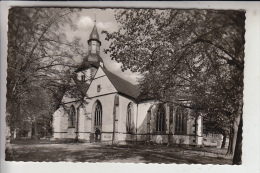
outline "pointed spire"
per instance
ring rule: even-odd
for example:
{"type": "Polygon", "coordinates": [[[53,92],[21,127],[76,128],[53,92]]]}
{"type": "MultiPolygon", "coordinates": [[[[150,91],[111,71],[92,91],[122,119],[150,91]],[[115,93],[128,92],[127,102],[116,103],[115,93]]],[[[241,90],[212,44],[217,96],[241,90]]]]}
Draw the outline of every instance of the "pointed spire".
{"type": "Polygon", "coordinates": [[[94,10],[94,22],[95,24],[93,25],[96,25],[96,12],[94,10]]]}
{"type": "Polygon", "coordinates": [[[102,58],[100,56],[100,51],[101,41],[99,40],[99,36],[96,25],[96,14],[94,11],[94,25],[91,33],[90,34],[88,42],[88,54],[84,59],[82,63],[78,69],[74,72],[79,72],[84,70],[92,68],[92,67],[97,68],[100,66],[104,67],[102,58]]]}
{"type": "Polygon", "coordinates": [[[94,39],[94,40],[98,40],[99,42],[99,35],[97,31],[96,22],[96,12],[94,12],[94,26],[89,38],[89,40],[94,39]]]}

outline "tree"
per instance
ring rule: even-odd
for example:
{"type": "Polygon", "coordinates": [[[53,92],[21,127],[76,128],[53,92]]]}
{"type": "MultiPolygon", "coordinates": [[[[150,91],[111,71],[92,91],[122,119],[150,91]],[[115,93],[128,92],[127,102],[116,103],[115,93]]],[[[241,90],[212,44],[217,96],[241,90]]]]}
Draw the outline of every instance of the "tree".
{"type": "Polygon", "coordinates": [[[72,19],[79,10],[70,8],[24,8],[17,7],[9,9],[8,51],[7,64],[8,62],[7,75],[7,106],[6,116],[7,123],[13,130],[17,128],[24,128],[28,126],[28,120],[33,120],[37,121],[46,116],[51,120],[51,114],[58,107],[64,93],[70,85],[69,84],[71,68],[75,67],[74,65],[74,58],[78,56],[84,56],[81,46],[77,38],[71,41],[66,38],[65,29],[76,29],[72,19]]]}
{"type": "MultiPolygon", "coordinates": [[[[140,72],[142,76],[139,82],[142,94],[147,95],[161,101],[169,102],[194,109],[203,111],[206,117],[211,121],[220,122],[227,119],[231,122],[235,122],[242,114],[243,82],[244,56],[244,33],[245,11],[189,10],[166,10],[129,9],[125,10],[117,10],[115,17],[120,26],[117,32],[110,33],[106,31],[102,32],[106,34],[106,39],[111,41],[109,48],[105,50],[105,53],[110,53],[111,58],[118,62],[122,62],[122,70],[129,69],[134,72],[140,72]],[[189,104],[183,104],[178,100],[183,99],[189,100],[189,104]]],[[[236,134],[237,130],[234,126],[235,133],[233,139],[236,140],[236,134]]],[[[219,128],[226,129],[227,127],[218,126],[219,128]]]]}

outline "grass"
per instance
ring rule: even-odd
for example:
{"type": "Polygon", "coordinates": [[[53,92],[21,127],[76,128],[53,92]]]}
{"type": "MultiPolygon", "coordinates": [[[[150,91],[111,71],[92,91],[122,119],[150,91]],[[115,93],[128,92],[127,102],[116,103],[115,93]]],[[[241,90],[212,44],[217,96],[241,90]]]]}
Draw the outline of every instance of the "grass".
{"type": "Polygon", "coordinates": [[[132,163],[164,163],[169,164],[171,163],[184,164],[232,164],[231,158],[225,157],[226,149],[208,148],[198,148],[190,146],[176,146],[154,145],[126,145],[112,146],[99,144],[87,143],[70,143],[73,142],[68,140],[62,141],[38,140],[25,140],[20,141],[14,141],[9,147],[6,157],[6,161],[38,161],[57,162],[61,161],[78,162],[109,162],[132,163]]]}

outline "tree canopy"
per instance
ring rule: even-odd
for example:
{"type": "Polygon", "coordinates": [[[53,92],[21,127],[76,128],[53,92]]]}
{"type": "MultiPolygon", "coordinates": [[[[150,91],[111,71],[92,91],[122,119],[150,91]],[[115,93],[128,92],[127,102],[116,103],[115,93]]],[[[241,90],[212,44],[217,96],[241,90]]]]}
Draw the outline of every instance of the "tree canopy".
{"type": "Polygon", "coordinates": [[[242,98],[243,84],[244,54],[244,22],[245,16],[244,12],[238,11],[189,10],[161,10],[139,9],[129,9],[125,10],[118,10],[115,16],[120,26],[117,32],[109,33],[104,31],[107,40],[111,40],[110,48],[105,50],[105,53],[110,53],[111,58],[122,63],[122,70],[129,69],[134,72],[141,72],[140,86],[143,92],[159,99],[169,101],[173,98],[186,98],[192,101],[192,106],[198,108],[207,109],[214,108],[212,111],[222,112],[224,114],[231,114],[241,106],[240,102],[242,98]],[[173,96],[170,100],[166,98],[170,95],[173,96]]]}
{"type": "Polygon", "coordinates": [[[28,126],[28,120],[41,120],[45,117],[50,119],[53,113],[59,105],[63,95],[69,86],[70,76],[70,71],[75,65],[73,58],[83,55],[79,39],[75,38],[74,40],[70,41],[66,38],[65,29],[75,30],[76,28],[73,22],[72,17],[76,15],[79,9],[67,8],[22,8],[16,7],[9,10],[8,49],[8,55],[7,60],[8,64],[7,73],[7,124],[13,129],[20,129],[28,126]]]}
{"type": "Polygon", "coordinates": [[[112,41],[109,48],[104,50],[105,53],[110,53],[111,58],[122,63],[122,70],[130,69],[133,72],[140,72],[141,76],[139,83],[142,94],[164,102],[168,102],[193,109],[201,110],[209,124],[215,122],[220,129],[225,130],[234,120],[237,116],[242,114],[243,96],[244,47],[245,19],[245,11],[223,10],[175,10],[169,9],[165,10],[153,9],[125,9],[116,11],[115,17],[119,25],[118,31],[110,33],[106,31],[102,32],[106,34],[106,40],[112,41]]]}

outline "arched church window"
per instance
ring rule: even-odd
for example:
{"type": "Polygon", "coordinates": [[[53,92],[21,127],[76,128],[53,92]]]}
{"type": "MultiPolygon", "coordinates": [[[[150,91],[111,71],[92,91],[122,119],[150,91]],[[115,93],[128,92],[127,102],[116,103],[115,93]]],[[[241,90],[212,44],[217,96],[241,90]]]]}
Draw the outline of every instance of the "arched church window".
{"type": "Polygon", "coordinates": [[[180,107],[178,107],[176,112],[175,125],[175,133],[178,134],[184,134],[185,132],[185,124],[187,113],[188,115],[187,109],[180,107]]]}
{"type": "Polygon", "coordinates": [[[133,107],[132,103],[129,103],[127,107],[127,111],[126,122],[126,128],[127,132],[133,132],[133,107]]]}
{"type": "Polygon", "coordinates": [[[69,122],[68,123],[69,127],[75,127],[75,120],[76,114],[75,107],[72,105],[69,110],[69,122]]]}
{"type": "Polygon", "coordinates": [[[102,107],[100,102],[98,100],[95,108],[95,115],[94,122],[94,126],[101,126],[102,124],[102,107]]]}
{"type": "Polygon", "coordinates": [[[157,112],[156,127],[156,131],[159,132],[164,132],[165,130],[165,117],[166,119],[165,114],[165,109],[163,105],[159,105],[157,112]]]}

